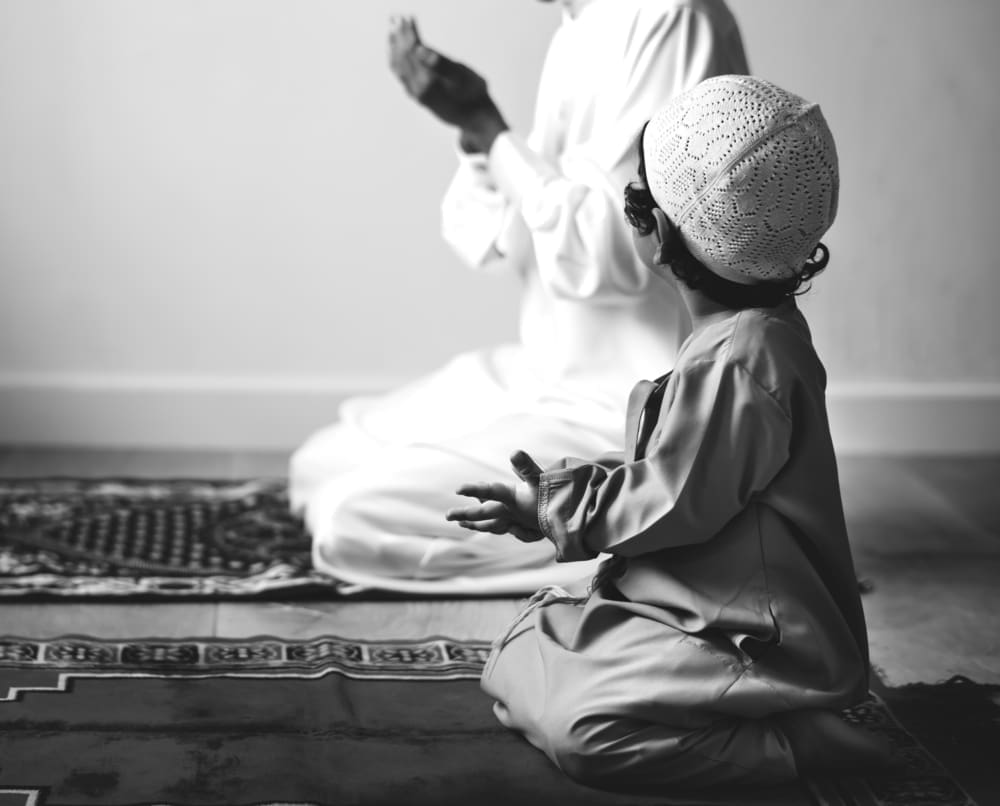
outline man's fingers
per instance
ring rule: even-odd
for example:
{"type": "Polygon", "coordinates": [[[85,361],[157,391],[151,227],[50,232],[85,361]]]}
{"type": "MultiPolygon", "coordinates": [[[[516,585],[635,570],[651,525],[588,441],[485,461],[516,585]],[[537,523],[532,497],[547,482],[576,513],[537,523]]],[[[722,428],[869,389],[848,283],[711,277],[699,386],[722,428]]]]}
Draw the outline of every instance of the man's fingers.
{"type": "Polygon", "coordinates": [[[403,16],[399,16],[394,19],[394,24],[391,23],[391,29],[396,36],[401,47],[412,49],[419,40],[416,31],[414,19],[403,16]]]}
{"type": "Polygon", "coordinates": [[[389,54],[390,68],[404,86],[408,94],[415,98],[419,99],[426,94],[436,80],[436,76],[416,59],[412,51],[390,44],[389,54]]]}
{"type": "Polygon", "coordinates": [[[414,17],[408,17],[406,20],[407,35],[415,47],[420,46],[422,41],[420,37],[416,21],[414,17]]]}
{"type": "Polygon", "coordinates": [[[405,22],[405,18],[397,16],[392,16],[389,20],[389,34],[388,38],[391,47],[396,50],[401,51],[412,48],[413,44],[412,40],[412,36],[408,33],[405,22]]]}
{"type": "Polygon", "coordinates": [[[393,71],[410,91],[411,77],[421,69],[414,57],[412,36],[407,33],[405,17],[391,17],[390,21],[389,36],[388,41],[390,66],[393,71]]]}
{"type": "Polygon", "coordinates": [[[411,18],[396,16],[391,16],[389,20],[389,43],[392,48],[401,52],[414,51],[418,48],[423,48],[416,30],[415,21],[411,18]]]}

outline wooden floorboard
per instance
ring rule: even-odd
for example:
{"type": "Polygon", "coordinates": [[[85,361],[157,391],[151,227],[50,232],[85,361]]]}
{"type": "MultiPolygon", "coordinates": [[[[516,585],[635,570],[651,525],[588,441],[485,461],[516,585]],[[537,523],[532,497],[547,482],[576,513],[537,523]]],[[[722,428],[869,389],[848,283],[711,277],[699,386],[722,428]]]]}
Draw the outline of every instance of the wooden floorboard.
{"type": "Polygon", "coordinates": [[[470,600],[395,601],[383,602],[247,603],[225,602],[217,606],[216,636],[230,638],[243,638],[258,635],[275,635],[287,638],[310,638],[328,634],[359,639],[383,639],[445,636],[458,639],[492,641],[518,612],[517,600],[470,600]]]}
{"type": "Polygon", "coordinates": [[[45,639],[70,635],[83,635],[101,638],[179,638],[216,635],[217,605],[211,602],[159,604],[143,603],[72,602],[17,603],[9,602],[0,604],[0,631],[3,635],[45,639]]]}

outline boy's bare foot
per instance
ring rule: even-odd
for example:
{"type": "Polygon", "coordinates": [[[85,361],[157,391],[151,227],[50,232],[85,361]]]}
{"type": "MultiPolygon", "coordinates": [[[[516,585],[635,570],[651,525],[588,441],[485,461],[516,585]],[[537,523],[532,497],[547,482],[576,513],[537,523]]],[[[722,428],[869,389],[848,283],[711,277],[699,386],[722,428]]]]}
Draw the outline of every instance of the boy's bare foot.
{"type": "Polygon", "coordinates": [[[873,771],[887,768],[892,765],[892,748],[887,739],[848,724],[831,711],[810,709],[783,714],[775,717],[776,724],[788,738],[800,775],[821,772],[873,771]]]}

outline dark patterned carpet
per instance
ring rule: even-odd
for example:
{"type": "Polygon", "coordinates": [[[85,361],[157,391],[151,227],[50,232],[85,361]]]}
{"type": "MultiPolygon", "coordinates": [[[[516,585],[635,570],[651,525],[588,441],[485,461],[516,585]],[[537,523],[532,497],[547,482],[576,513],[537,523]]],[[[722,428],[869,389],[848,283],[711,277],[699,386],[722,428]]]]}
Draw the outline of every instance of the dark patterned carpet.
{"type": "Polygon", "coordinates": [[[144,804],[195,806],[250,804],[413,804],[417,806],[525,806],[565,804],[592,806],[711,804],[715,806],[969,806],[975,802],[929,751],[910,724],[929,735],[983,747],[976,762],[985,776],[994,775],[995,755],[986,723],[996,724],[995,690],[956,680],[943,687],[882,692],[844,715],[890,738],[903,767],[883,776],[803,783],[774,789],[646,798],[605,794],[570,783],[536,750],[497,723],[476,681],[488,650],[486,643],[436,639],[368,642],[326,637],[295,641],[269,637],[240,640],[103,640],[73,636],[42,641],[23,638],[0,639],[0,806],[118,806],[144,804]],[[981,724],[964,720],[977,713],[981,724]]]}
{"type": "Polygon", "coordinates": [[[343,588],[338,582],[312,571],[309,540],[300,522],[289,513],[284,484],[267,482],[29,479],[0,481],[0,598],[134,597],[141,598],[227,598],[309,596],[335,597],[343,588]]]}

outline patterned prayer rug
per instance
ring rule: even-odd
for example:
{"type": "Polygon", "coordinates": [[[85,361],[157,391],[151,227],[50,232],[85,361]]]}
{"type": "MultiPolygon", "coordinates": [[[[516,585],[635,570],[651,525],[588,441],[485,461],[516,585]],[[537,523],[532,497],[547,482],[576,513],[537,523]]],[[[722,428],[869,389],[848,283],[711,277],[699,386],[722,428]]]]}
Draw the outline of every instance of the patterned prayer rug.
{"type": "Polygon", "coordinates": [[[180,481],[35,479],[0,481],[0,598],[105,597],[234,598],[303,595],[337,596],[345,586],[312,570],[309,539],[298,520],[289,513],[284,484],[275,482],[180,481]]]}
{"type": "Polygon", "coordinates": [[[888,736],[905,766],[882,777],[796,784],[775,789],[650,798],[611,795],[575,785],[559,773],[542,754],[497,723],[477,682],[489,645],[446,639],[365,642],[332,637],[295,640],[261,637],[243,640],[101,640],[84,637],[50,639],[0,638],[0,806],[159,806],[402,804],[409,806],[569,804],[587,806],[711,804],[717,806],[973,806],[973,801],[892,712],[889,698],[876,695],[844,715],[888,736]]]}

